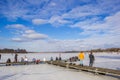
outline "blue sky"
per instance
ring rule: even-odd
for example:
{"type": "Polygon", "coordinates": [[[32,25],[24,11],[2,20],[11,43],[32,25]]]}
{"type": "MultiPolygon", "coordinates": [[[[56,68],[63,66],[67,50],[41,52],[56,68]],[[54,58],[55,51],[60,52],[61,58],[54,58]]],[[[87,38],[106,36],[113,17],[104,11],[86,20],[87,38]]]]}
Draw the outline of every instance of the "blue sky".
{"type": "Polygon", "coordinates": [[[120,0],[69,0],[0,0],[0,48],[14,48],[12,49],[22,48],[27,50],[30,51],[42,52],[43,51],[56,51],[77,50],[87,50],[99,48],[103,48],[120,47],[120,0]]]}

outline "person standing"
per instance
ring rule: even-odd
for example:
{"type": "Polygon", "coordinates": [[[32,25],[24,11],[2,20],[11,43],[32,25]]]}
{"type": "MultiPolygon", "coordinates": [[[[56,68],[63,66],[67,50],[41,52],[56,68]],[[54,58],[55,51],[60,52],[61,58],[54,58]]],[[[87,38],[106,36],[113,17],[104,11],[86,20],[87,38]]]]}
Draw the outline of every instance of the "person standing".
{"type": "Polygon", "coordinates": [[[59,57],[59,61],[63,60],[61,59],[63,58],[59,57]]]}
{"type": "Polygon", "coordinates": [[[56,57],[56,61],[58,61],[58,57],[56,57]]]}
{"type": "Polygon", "coordinates": [[[37,60],[35,59],[37,58],[33,58],[32,61],[34,64],[35,64],[37,60]]]}
{"type": "Polygon", "coordinates": [[[19,61],[17,60],[18,54],[15,54],[15,58],[14,56],[15,62],[19,61]]]}
{"type": "Polygon", "coordinates": [[[22,56],[21,58],[21,62],[24,62],[24,58],[22,56]]]}
{"type": "Polygon", "coordinates": [[[43,61],[46,62],[46,58],[44,56],[43,61]]]}
{"type": "Polygon", "coordinates": [[[80,66],[83,66],[83,62],[85,55],[84,57],[84,52],[81,51],[78,56],[78,57],[80,61],[80,66]]]}
{"type": "Polygon", "coordinates": [[[53,61],[53,57],[52,56],[50,60],[53,61]]]}
{"type": "Polygon", "coordinates": [[[6,62],[6,66],[10,66],[11,64],[11,59],[9,57],[6,62]]]}
{"type": "Polygon", "coordinates": [[[0,55],[0,61],[1,59],[1,53],[0,55]]]}
{"type": "Polygon", "coordinates": [[[89,58],[90,62],[89,60],[89,66],[92,67],[94,62],[95,58],[92,52],[89,54],[89,58]]]}
{"type": "Polygon", "coordinates": [[[25,64],[28,64],[28,59],[25,54],[24,60],[25,64]]]}

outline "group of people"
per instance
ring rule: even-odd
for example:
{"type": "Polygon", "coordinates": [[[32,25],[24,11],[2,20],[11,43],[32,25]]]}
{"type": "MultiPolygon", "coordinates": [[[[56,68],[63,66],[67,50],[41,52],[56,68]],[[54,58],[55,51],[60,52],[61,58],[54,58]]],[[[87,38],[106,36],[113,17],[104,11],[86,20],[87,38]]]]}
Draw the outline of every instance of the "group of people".
{"type": "Polygon", "coordinates": [[[72,56],[74,57],[70,57],[69,60],[70,62],[74,62],[78,61],[78,57],[76,56],[72,56]]]}
{"type": "Polygon", "coordinates": [[[59,61],[57,60],[61,61],[63,59],[60,57],[56,57],[56,59],[54,60],[59,61]]]}
{"type": "MultiPolygon", "coordinates": [[[[21,57],[21,60],[18,60],[18,56],[17,52],[14,56],[14,61],[13,62],[15,63],[20,62],[24,62],[22,63],[28,64],[29,60],[28,62],[28,59],[26,55],[23,57],[21,57]]],[[[32,61],[29,61],[34,63],[37,64],[38,64],[42,61],[39,59],[33,58],[32,61]]],[[[11,60],[9,57],[6,62],[7,63],[6,66],[10,66],[12,61],[11,60]]],[[[43,58],[43,62],[46,62],[46,58],[43,58]]],[[[1,58],[1,53],[0,55],[0,60],[1,58]]],[[[52,58],[52,60],[53,60],[53,59],[52,58]]]]}
{"type": "MultiPolygon", "coordinates": [[[[21,57],[21,62],[28,62],[28,59],[25,54],[25,57],[21,57]]],[[[14,62],[18,62],[18,54],[15,54],[14,61],[14,62]]]]}
{"type": "MultiPolygon", "coordinates": [[[[78,56],[77,58],[77,56],[69,58],[70,63],[71,62],[78,61],[79,59],[80,63],[80,66],[83,66],[83,61],[85,57],[84,52],[80,52],[78,56]]],[[[93,56],[92,50],[89,55],[89,66],[91,66],[92,67],[94,63],[95,59],[94,54],[93,56]]],[[[21,57],[21,62],[26,62],[27,63],[28,62],[28,58],[25,56],[26,57],[21,57]]],[[[18,62],[18,54],[15,54],[14,58],[14,62],[18,62]]],[[[36,60],[37,59],[33,58],[32,61],[37,64],[40,62],[40,59],[36,60]]],[[[61,60],[63,59],[60,57],[56,57],[55,61],[56,59],[56,61],[61,60]]],[[[6,63],[11,63],[11,59],[9,57],[6,62],[6,63]]],[[[53,57],[52,56],[50,60],[53,61],[53,57]]],[[[1,59],[1,53],[0,55],[0,61],[1,59]]],[[[46,59],[42,59],[45,61],[46,61],[46,59]]],[[[11,64],[7,64],[9,65],[11,64]]]]}
{"type": "MultiPolygon", "coordinates": [[[[6,66],[10,66],[11,64],[11,59],[9,57],[6,62],[7,63],[6,66]]],[[[14,61],[15,62],[17,62],[18,61],[17,56],[19,55],[15,54],[14,61]]]]}
{"type": "Polygon", "coordinates": [[[28,62],[28,58],[25,56],[26,57],[21,57],[21,62],[26,62],[27,63],[28,62]]]}
{"type": "Polygon", "coordinates": [[[53,57],[52,58],[51,56],[50,61],[55,61],[53,60],[57,61],[61,61],[63,59],[60,57],[56,57],[54,60],[53,57]]]}
{"type": "MultiPolygon", "coordinates": [[[[21,62],[23,62],[27,63],[28,61],[28,59],[25,55],[24,59],[22,56],[21,58],[21,62]]],[[[11,64],[11,59],[9,57],[6,62],[7,63],[6,66],[10,66],[11,64]]],[[[17,63],[18,61],[18,54],[15,54],[14,58],[14,62],[17,63]]]]}
{"type": "MultiPolygon", "coordinates": [[[[89,66],[91,66],[92,67],[94,63],[95,59],[94,54],[93,56],[92,50],[89,55],[89,66]]],[[[85,57],[84,52],[80,52],[78,56],[78,57],[80,61],[80,66],[83,66],[83,61],[85,57]]]]}

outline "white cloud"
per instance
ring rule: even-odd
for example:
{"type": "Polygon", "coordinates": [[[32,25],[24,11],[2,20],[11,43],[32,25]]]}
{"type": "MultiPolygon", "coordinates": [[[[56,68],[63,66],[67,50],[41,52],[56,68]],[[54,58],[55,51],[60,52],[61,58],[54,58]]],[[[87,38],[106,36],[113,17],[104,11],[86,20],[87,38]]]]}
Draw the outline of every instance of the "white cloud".
{"type": "Polygon", "coordinates": [[[51,2],[50,5],[52,6],[56,6],[57,4],[53,2],[51,2]]]}
{"type": "Polygon", "coordinates": [[[91,5],[84,5],[86,6],[81,6],[74,8],[70,11],[69,12],[62,15],[62,17],[67,18],[78,18],[90,16],[96,15],[103,14],[103,11],[102,10],[91,5]]]}
{"type": "Polygon", "coordinates": [[[26,30],[25,33],[28,34],[35,33],[35,31],[33,30],[26,30]]]}
{"type": "Polygon", "coordinates": [[[13,38],[12,37],[12,41],[19,42],[27,42],[37,40],[41,40],[49,38],[48,37],[48,36],[44,34],[38,33],[32,30],[28,30],[27,32],[27,30],[22,34],[17,37],[13,38]],[[32,33],[32,31],[33,31],[33,32],[32,33]]]}
{"type": "Polygon", "coordinates": [[[120,39],[117,37],[120,37],[120,35],[118,36],[111,36],[105,35],[107,36],[92,36],[88,38],[81,39],[75,40],[52,40],[46,45],[51,45],[55,47],[51,50],[56,50],[57,52],[57,50],[61,51],[74,50],[87,50],[101,48],[108,48],[115,47],[119,47],[119,43],[120,43],[118,39],[120,39]]]}
{"type": "Polygon", "coordinates": [[[58,15],[64,13],[60,11],[64,11],[68,8],[67,7],[66,5],[68,5],[63,2],[65,2],[64,0],[60,1],[56,1],[44,0],[34,0],[36,1],[32,0],[24,0],[26,1],[21,0],[15,1],[16,0],[12,1],[8,0],[5,2],[6,1],[1,1],[1,5],[0,10],[1,14],[7,18],[7,19],[11,20],[14,19],[12,20],[17,20],[19,18],[27,20],[30,20],[36,18],[41,18],[39,19],[45,18],[45,19],[54,15],[58,15]],[[62,3],[66,4],[65,5],[64,7],[62,3]]]}
{"type": "Polygon", "coordinates": [[[74,27],[72,28],[77,27],[78,27],[82,29],[87,29],[85,30],[90,29],[91,29],[91,25],[97,24],[102,22],[98,19],[100,18],[94,17],[90,19],[86,19],[76,23],[70,26],[70,27],[74,27]]]}
{"type": "Polygon", "coordinates": [[[120,7],[119,3],[120,5],[120,1],[118,0],[115,1],[111,0],[107,1],[103,0],[96,0],[96,3],[92,4],[92,3],[84,5],[80,5],[74,8],[73,7],[71,11],[70,9],[70,11],[63,14],[62,17],[70,19],[73,19],[78,18],[76,19],[81,18],[82,18],[90,16],[92,16],[90,17],[94,16],[98,15],[96,16],[101,15],[108,15],[113,14],[120,10],[119,5],[120,7]]]}
{"type": "MultiPolygon", "coordinates": [[[[120,46],[120,22],[119,24],[120,18],[120,12],[117,12],[116,14],[108,16],[107,17],[102,20],[104,21],[99,20],[99,18],[95,18],[97,17],[90,19],[84,20],[82,23],[82,21],[77,23],[71,26],[74,28],[75,27],[82,28],[83,30],[84,31],[80,33],[80,36],[84,36],[88,35],[88,37],[82,39],[74,40],[59,40],[55,39],[55,40],[52,39],[47,42],[47,41],[43,43],[41,42],[38,43],[45,46],[43,47],[46,48],[46,52],[47,50],[50,51],[58,51],[75,50],[85,50],[101,48],[107,48],[116,47],[120,47],[119,44],[120,46]],[[44,45],[45,44],[47,45],[44,45]]],[[[52,20],[54,21],[53,22],[57,20],[57,18],[56,18],[52,20]]],[[[39,49],[44,51],[44,49],[43,48],[39,48],[39,49]]]]}
{"type": "Polygon", "coordinates": [[[23,42],[23,39],[19,38],[13,38],[10,40],[17,42],[23,42]]]}
{"type": "Polygon", "coordinates": [[[16,30],[12,31],[12,34],[14,31],[15,37],[11,39],[13,40],[11,41],[22,42],[30,41],[37,40],[46,39],[49,37],[47,35],[39,33],[34,30],[32,30],[25,26],[21,24],[14,24],[10,25],[7,25],[6,28],[11,29],[11,28],[16,30]],[[17,37],[16,38],[16,36],[17,36],[17,37]]]}
{"type": "Polygon", "coordinates": [[[52,16],[49,20],[48,22],[54,26],[57,27],[64,25],[72,24],[71,23],[71,22],[62,18],[61,16],[52,16]]]}
{"type": "Polygon", "coordinates": [[[83,1],[83,0],[74,1],[74,0],[67,1],[67,4],[65,0],[56,1],[44,0],[24,0],[26,1],[21,0],[15,1],[16,0],[10,1],[11,0],[6,0],[6,3],[5,1],[1,1],[1,5],[0,10],[1,14],[11,20],[12,19],[18,20],[16,19],[21,18],[26,20],[29,20],[38,18],[43,19],[43,18],[47,19],[53,16],[54,15],[63,15],[64,19],[65,17],[68,18],[77,18],[83,16],[94,15],[98,15],[104,13],[112,14],[113,13],[119,10],[120,4],[119,6],[120,2],[119,0],[114,1],[112,0],[107,1],[103,0],[96,0],[95,2],[97,3],[93,3],[95,1],[88,0],[83,1]]]}
{"type": "Polygon", "coordinates": [[[98,20],[88,19],[90,20],[81,21],[73,25],[70,26],[73,27],[78,27],[84,30],[82,33],[83,34],[92,33],[91,35],[93,35],[100,32],[103,32],[110,35],[110,33],[113,34],[119,33],[119,29],[120,25],[119,20],[120,22],[120,18],[119,15],[120,17],[120,12],[116,13],[116,14],[106,17],[102,22],[98,20]],[[94,33],[92,32],[96,32],[94,33]],[[117,32],[114,32],[115,31],[117,32]]]}
{"type": "Polygon", "coordinates": [[[80,51],[78,50],[84,50],[88,49],[89,46],[83,41],[85,40],[79,39],[75,40],[50,40],[48,43],[48,45],[54,45],[55,49],[53,49],[51,50],[58,51],[56,50],[60,51],[64,51],[74,50],[78,51],[76,50],[80,51]]]}
{"type": "Polygon", "coordinates": [[[96,8],[101,8],[103,12],[104,11],[106,13],[112,14],[116,12],[117,11],[119,11],[120,7],[119,9],[120,4],[119,6],[120,2],[119,0],[112,1],[114,0],[107,0],[109,1],[101,0],[97,0],[97,4],[98,3],[96,8]]]}
{"type": "Polygon", "coordinates": [[[49,21],[49,23],[53,24],[57,23],[61,24],[65,24],[69,23],[69,21],[65,20],[60,16],[52,16],[49,21]]]}
{"type": "Polygon", "coordinates": [[[27,0],[25,1],[32,5],[39,5],[44,3],[48,1],[49,0],[27,0]]]}
{"type": "Polygon", "coordinates": [[[119,42],[120,38],[120,32],[119,34],[120,30],[120,21],[119,23],[120,19],[120,12],[117,12],[116,14],[106,17],[102,23],[98,21],[98,23],[97,23],[93,20],[94,21],[90,20],[85,21],[81,22],[83,21],[77,23],[71,26],[74,27],[78,27],[83,29],[83,32],[80,33],[80,36],[83,36],[88,35],[88,37],[84,39],[83,38],[84,42],[88,45],[85,47],[89,46],[89,48],[99,48],[114,47],[120,47],[119,44],[120,46],[120,40],[119,42]]]}
{"type": "MultiPolygon", "coordinates": [[[[59,25],[57,26],[61,25],[65,25],[68,24],[69,25],[75,22],[73,21],[77,19],[79,21],[87,19],[89,19],[93,18],[91,19],[98,19],[99,21],[99,17],[97,17],[98,15],[111,14],[115,13],[116,12],[110,13],[109,14],[110,9],[109,8],[108,12],[102,8],[101,9],[98,5],[94,5],[94,6],[91,4],[88,5],[78,6],[79,7],[71,8],[73,9],[69,11],[60,15],[61,16],[56,15],[52,15],[49,19],[38,19],[40,18],[36,19],[34,19],[31,21],[35,24],[44,24],[49,23],[53,25],[53,26],[56,25],[54,26],[59,25]],[[88,17],[92,17],[90,18],[86,18],[88,17]]],[[[96,20],[92,20],[92,22],[95,21],[96,20]]],[[[84,23],[89,23],[85,21],[84,23]]],[[[89,20],[90,24],[91,22],[90,20],[89,20]]],[[[82,21],[82,25],[83,27],[83,23],[82,21]]]]}
{"type": "Polygon", "coordinates": [[[71,22],[62,18],[63,17],[59,16],[55,15],[57,16],[52,16],[49,20],[41,19],[34,19],[33,18],[32,23],[38,25],[43,24],[47,24],[48,23],[54,26],[57,26],[66,24],[70,24],[71,22]]]}
{"type": "Polygon", "coordinates": [[[25,31],[24,35],[23,33],[22,36],[23,38],[35,40],[41,39],[45,39],[49,37],[47,35],[38,33],[32,30],[26,30],[28,31],[25,31]]]}
{"type": "Polygon", "coordinates": [[[34,19],[33,18],[32,23],[37,25],[42,24],[44,24],[48,23],[48,20],[40,19],[34,19]]]}
{"type": "MultiPolygon", "coordinates": [[[[112,37],[106,36],[102,37],[93,37],[85,39],[69,40],[59,40],[55,39],[57,40],[51,39],[50,41],[48,40],[49,41],[45,40],[38,40],[34,41],[34,40],[31,42],[32,41],[28,42],[30,41],[23,42],[23,41],[24,40],[18,39],[20,38],[15,38],[12,40],[19,42],[21,42],[22,41],[22,43],[21,43],[18,45],[17,46],[17,47],[21,47],[27,49],[29,51],[42,51],[40,52],[47,51],[66,51],[77,50],[75,51],[79,50],[77,51],[82,50],[88,50],[98,48],[108,48],[115,47],[119,47],[119,42],[116,38],[115,36],[110,36],[112,37]]],[[[14,48],[16,46],[15,44],[14,48]]]]}
{"type": "Polygon", "coordinates": [[[7,25],[6,28],[19,29],[21,29],[24,30],[28,28],[21,24],[13,24],[11,25],[7,25]]]}

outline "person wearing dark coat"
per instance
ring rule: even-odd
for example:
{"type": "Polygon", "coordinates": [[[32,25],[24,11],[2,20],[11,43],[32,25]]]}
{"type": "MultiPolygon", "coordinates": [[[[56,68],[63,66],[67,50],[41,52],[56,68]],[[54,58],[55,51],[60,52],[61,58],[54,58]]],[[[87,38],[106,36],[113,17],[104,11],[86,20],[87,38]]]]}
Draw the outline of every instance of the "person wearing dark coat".
{"type": "Polygon", "coordinates": [[[15,58],[14,56],[15,62],[19,61],[17,60],[18,54],[15,54],[15,58]]]}
{"type": "Polygon", "coordinates": [[[1,59],[1,53],[0,55],[0,61],[1,59]]]}
{"type": "Polygon", "coordinates": [[[59,61],[63,60],[61,59],[63,58],[59,57],[59,61]]]}
{"type": "Polygon", "coordinates": [[[11,64],[11,59],[9,57],[6,62],[7,63],[6,66],[10,66],[11,64]]]}
{"type": "Polygon", "coordinates": [[[95,58],[92,52],[89,54],[89,60],[90,58],[89,65],[90,66],[92,67],[95,59],[95,58]]]}
{"type": "Polygon", "coordinates": [[[56,61],[58,61],[58,57],[56,57],[56,61]]]}
{"type": "Polygon", "coordinates": [[[52,56],[50,60],[53,61],[53,57],[52,56]]]}

